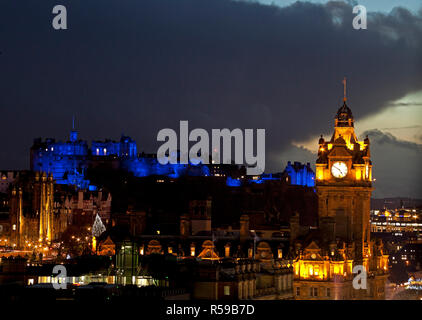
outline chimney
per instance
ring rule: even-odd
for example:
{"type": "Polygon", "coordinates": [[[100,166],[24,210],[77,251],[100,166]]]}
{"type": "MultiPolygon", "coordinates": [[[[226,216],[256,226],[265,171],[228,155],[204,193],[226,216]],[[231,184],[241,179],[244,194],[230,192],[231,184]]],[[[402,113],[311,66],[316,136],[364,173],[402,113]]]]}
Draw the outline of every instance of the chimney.
{"type": "Polygon", "coordinates": [[[290,221],[290,242],[292,243],[296,240],[299,235],[300,225],[299,218],[299,214],[300,213],[296,212],[291,216],[290,221]]]}
{"type": "Polygon", "coordinates": [[[249,237],[249,216],[245,214],[240,217],[240,236],[241,240],[244,240],[249,237]]]}

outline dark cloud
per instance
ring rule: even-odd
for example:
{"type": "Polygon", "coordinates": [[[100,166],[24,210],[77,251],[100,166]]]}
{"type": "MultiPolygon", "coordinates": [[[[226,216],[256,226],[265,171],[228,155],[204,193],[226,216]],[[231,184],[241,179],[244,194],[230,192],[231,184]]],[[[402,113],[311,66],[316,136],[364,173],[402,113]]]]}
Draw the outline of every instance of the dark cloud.
{"type": "Polygon", "coordinates": [[[383,144],[387,144],[402,148],[404,148],[412,150],[417,150],[422,151],[422,145],[412,142],[397,139],[394,135],[388,132],[383,132],[377,129],[372,129],[374,130],[368,130],[363,133],[360,138],[363,139],[367,135],[375,142],[382,145],[383,144]]]}
{"type": "Polygon", "coordinates": [[[277,163],[280,169],[284,169],[288,161],[293,161],[291,162],[298,161],[304,163],[310,162],[312,168],[315,170],[314,162],[317,157],[316,153],[313,153],[304,147],[296,146],[292,144],[288,146],[285,146],[281,152],[270,152],[270,158],[266,160],[268,161],[277,163]]]}
{"type": "Polygon", "coordinates": [[[57,1],[37,1],[21,0],[0,2],[0,74],[2,131],[0,168],[25,168],[29,161],[28,149],[34,136],[66,137],[72,114],[76,114],[81,137],[86,139],[117,138],[123,132],[137,139],[140,151],[155,152],[157,148],[156,135],[159,129],[167,127],[178,128],[178,120],[189,120],[190,127],[219,128],[266,128],[267,170],[281,171],[280,164],[288,160],[275,157],[290,147],[292,140],[300,141],[315,135],[316,142],[320,133],[332,128],[334,115],[341,102],[343,75],[349,78],[349,104],[357,118],[378,112],[390,102],[422,88],[422,15],[413,15],[404,9],[396,9],[389,15],[370,13],[367,30],[353,30],[352,25],[353,15],[351,6],[340,2],[332,2],[325,5],[299,3],[283,8],[223,0],[130,0],[123,2],[112,0],[91,1],[75,0],[67,2],[69,30],[57,32],[51,28],[52,10],[57,1]]]}
{"type": "Polygon", "coordinates": [[[421,197],[422,193],[422,168],[420,165],[422,158],[422,144],[414,143],[398,139],[390,133],[375,129],[363,132],[362,137],[368,135],[371,143],[371,155],[374,167],[373,172],[374,178],[376,178],[374,195],[379,197],[400,196],[408,196],[416,198],[421,197]]]}

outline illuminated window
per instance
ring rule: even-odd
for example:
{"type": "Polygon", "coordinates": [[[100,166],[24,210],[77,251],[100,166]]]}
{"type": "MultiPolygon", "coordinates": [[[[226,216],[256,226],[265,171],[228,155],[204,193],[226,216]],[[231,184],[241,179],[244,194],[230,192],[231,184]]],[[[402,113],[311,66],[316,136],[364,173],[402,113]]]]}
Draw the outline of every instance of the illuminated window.
{"type": "Polygon", "coordinates": [[[226,246],[225,249],[225,257],[229,257],[230,255],[230,246],[226,246]]]}
{"type": "Polygon", "coordinates": [[[340,272],[339,267],[340,266],[335,265],[334,268],[334,274],[339,274],[339,270],[340,272]]]}
{"type": "Polygon", "coordinates": [[[250,248],[248,250],[248,257],[251,258],[253,257],[253,250],[254,249],[250,248]]]}
{"type": "Polygon", "coordinates": [[[225,295],[229,296],[230,294],[230,286],[224,286],[224,295],[225,295]]]}
{"type": "Polygon", "coordinates": [[[15,230],[16,230],[16,224],[13,224],[12,229],[15,230]]]}
{"type": "Polygon", "coordinates": [[[281,259],[282,259],[282,249],[278,249],[278,258],[281,259]]]}

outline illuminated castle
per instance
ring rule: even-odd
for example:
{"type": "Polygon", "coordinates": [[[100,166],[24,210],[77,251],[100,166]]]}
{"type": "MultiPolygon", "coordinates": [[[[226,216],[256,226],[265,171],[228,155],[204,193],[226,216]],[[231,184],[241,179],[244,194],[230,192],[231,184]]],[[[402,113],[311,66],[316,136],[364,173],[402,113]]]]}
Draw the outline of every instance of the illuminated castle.
{"type": "Polygon", "coordinates": [[[77,186],[80,188],[88,188],[89,184],[89,180],[85,180],[85,172],[88,167],[88,162],[89,150],[86,141],[78,140],[78,135],[73,126],[69,141],[64,142],[60,141],[57,142],[53,139],[49,138],[44,141],[39,138],[35,139],[30,151],[30,169],[33,171],[42,172],[46,172],[52,175],[57,184],[72,184],[77,186]]]}
{"type": "Polygon", "coordinates": [[[49,138],[43,141],[39,138],[35,139],[30,151],[30,167],[32,171],[51,173],[56,183],[74,185],[81,189],[86,189],[95,190],[96,186],[90,185],[90,181],[86,179],[86,172],[88,168],[100,166],[104,166],[115,169],[121,168],[133,173],[136,177],[142,177],[154,175],[160,175],[175,178],[183,175],[204,176],[210,175],[210,170],[208,166],[200,164],[196,165],[173,164],[161,165],[154,154],[149,155],[145,154],[138,155],[136,142],[127,136],[122,136],[120,141],[104,140],[106,141],[93,141],[90,149],[87,142],[78,139],[78,134],[73,125],[69,140],[64,142],[49,138]]]}
{"type": "Polygon", "coordinates": [[[354,129],[354,121],[351,109],[347,106],[345,97],[342,105],[335,116],[334,132],[330,140],[326,142],[321,135],[319,142],[318,157],[316,163],[316,188],[318,199],[319,230],[308,235],[302,239],[298,238],[295,244],[297,259],[294,264],[295,278],[295,293],[296,299],[383,299],[387,267],[388,255],[384,254],[382,243],[370,240],[370,199],[372,191],[372,163],[370,159],[369,140],[367,136],[363,141],[358,141],[354,129]],[[363,265],[368,274],[368,290],[357,290],[352,287],[353,267],[359,265],[363,265]]]}

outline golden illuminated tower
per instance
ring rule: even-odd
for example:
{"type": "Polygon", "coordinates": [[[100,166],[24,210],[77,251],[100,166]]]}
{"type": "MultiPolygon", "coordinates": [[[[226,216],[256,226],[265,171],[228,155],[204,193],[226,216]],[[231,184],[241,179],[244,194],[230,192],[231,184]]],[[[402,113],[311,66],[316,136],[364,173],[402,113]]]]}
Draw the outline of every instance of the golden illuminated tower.
{"type": "Polygon", "coordinates": [[[354,121],[351,109],[346,105],[346,95],[335,117],[334,132],[329,141],[325,141],[322,136],[319,140],[318,158],[316,162],[316,188],[318,196],[318,205],[319,223],[327,242],[332,242],[338,240],[354,245],[355,255],[355,261],[364,261],[369,249],[370,235],[370,199],[372,191],[372,164],[370,159],[369,140],[367,136],[363,141],[358,141],[354,129],[354,121]]]}
{"type": "Polygon", "coordinates": [[[39,198],[34,198],[39,201],[38,208],[39,206],[39,239],[43,242],[50,243],[52,239],[53,215],[53,208],[54,186],[53,179],[51,173],[48,177],[44,171],[40,178],[36,176],[37,185],[39,194],[39,198]]]}

